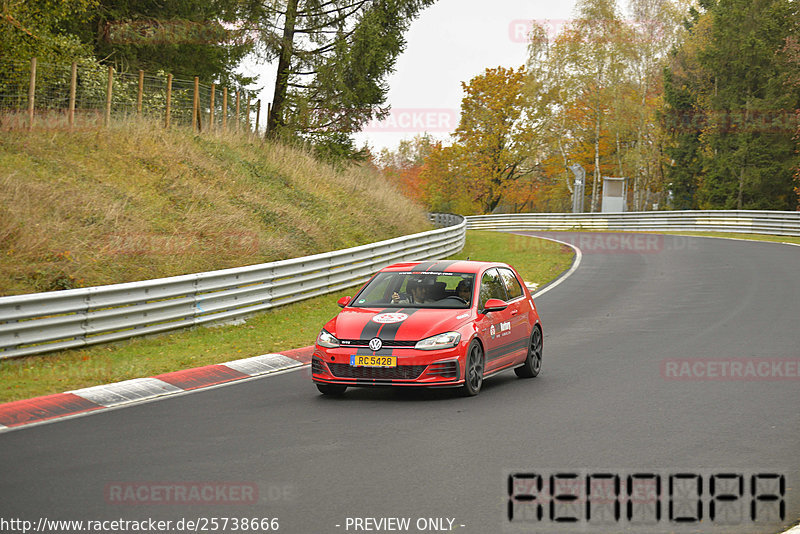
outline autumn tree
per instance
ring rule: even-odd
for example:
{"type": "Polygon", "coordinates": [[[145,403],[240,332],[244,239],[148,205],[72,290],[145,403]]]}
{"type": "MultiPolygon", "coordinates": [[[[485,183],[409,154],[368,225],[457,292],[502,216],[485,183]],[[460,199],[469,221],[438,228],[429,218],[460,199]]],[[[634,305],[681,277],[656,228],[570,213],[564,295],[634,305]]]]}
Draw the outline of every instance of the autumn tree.
{"type": "Polygon", "coordinates": [[[486,70],[482,75],[474,77],[468,84],[461,82],[465,95],[462,100],[460,122],[453,135],[456,144],[464,151],[458,165],[476,201],[480,202],[484,212],[488,213],[496,208],[504,195],[517,186],[520,179],[532,171],[530,158],[531,148],[536,141],[535,131],[526,114],[526,100],[524,92],[525,74],[524,66],[517,69],[498,67],[486,70]]]}
{"type": "Polygon", "coordinates": [[[663,196],[664,185],[663,172],[665,135],[658,121],[658,114],[661,108],[664,88],[663,67],[668,59],[670,51],[682,36],[681,23],[685,17],[689,2],[681,0],[674,1],[654,0],[630,0],[628,5],[631,18],[623,29],[623,42],[625,65],[624,81],[618,85],[612,131],[613,129],[618,175],[629,178],[632,186],[631,201],[633,211],[641,211],[663,196]]]}
{"type": "Polygon", "coordinates": [[[561,53],[563,36],[556,37],[555,42],[551,42],[543,25],[533,22],[529,38],[524,89],[529,120],[536,124],[541,141],[536,154],[530,154],[542,172],[537,173],[535,186],[536,194],[531,205],[552,211],[563,211],[571,205],[573,175],[568,168],[574,153],[576,138],[572,131],[573,125],[568,119],[566,108],[575,98],[576,85],[571,82],[567,58],[561,53]]]}
{"type": "Polygon", "coordinates": [[[593,135],[592,140],[594,151],[591,194],[591,212],[598,211],[601,176],[601,136],[611,113],[612,98],[611,94],[623,78],[624,68],[624,50],[621,45],[624,39],[624,27],[615,0],[579,0],[576,6],[578,17],[564,28],[565,37],[562,42],[563,54],[571,80],[575,84],[588,111],[593,135]]]}
{"type": "Polygon", "coordinates": [[[395,151],[384,148],[377,159],[376,164],[386,178],[397,185],[404,194],[416,200],[424,202],[428,201],[426,181],[422,178],[421,174],[426,161],[436,145],[433,139],[428,134],[414,136],[411,140],[406,139],[401,141],[395,151]]]}

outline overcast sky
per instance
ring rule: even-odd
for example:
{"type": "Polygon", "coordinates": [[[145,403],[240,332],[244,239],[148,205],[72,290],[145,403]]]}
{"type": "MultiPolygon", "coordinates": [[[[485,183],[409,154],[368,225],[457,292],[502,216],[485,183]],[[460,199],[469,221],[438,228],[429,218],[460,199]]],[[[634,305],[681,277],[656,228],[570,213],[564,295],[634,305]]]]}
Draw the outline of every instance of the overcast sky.
{"type": "MultiPolygon", "coordinates": [[[[412,24],[406,35],[407,47],[398,59],[395,72],[388,78],[389,87],[388,102],[392,108],[391,116],[384,121],[367,125],[363,132],[355,136],[358,146],[368,143],[376,152],[385,147],[395,149],[400,140],[426,132],[443,140],[457,126],[462,95],[461,81],[467,81],[491,67],[518,67],[525,63],[527,49],[525,35],[531,20],[547,21],[554,32],[567,19],[573,16],[574,0],[439,0],[434,5],[424,10],[412,24]]],[[[274,88],[274,67],[254,64],[243,69],[244,73],[260,75],[258,84],[265,86],[260,96],[264,102],[270,102],[274,88]]]]}

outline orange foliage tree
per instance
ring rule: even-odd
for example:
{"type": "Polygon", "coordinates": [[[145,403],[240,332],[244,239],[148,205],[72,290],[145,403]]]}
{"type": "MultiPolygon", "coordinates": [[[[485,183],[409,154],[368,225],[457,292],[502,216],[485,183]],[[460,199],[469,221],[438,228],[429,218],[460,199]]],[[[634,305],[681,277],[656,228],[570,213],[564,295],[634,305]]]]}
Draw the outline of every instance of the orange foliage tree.
{"type": "Polygon", "coordinates": [[[461,118],[454,135],[457,147],[454,160],[474,199],[485,213],[493,211],[504,197],[508,200],[520,200],[529,196],[531,185],[530,180],[522,180],[535,170],[530,157],[531,145],[535,139],[535,133],[527,116],[527,102],[524,94],[525,68],[513,69],[497,67],[473,78],[468,84],[462,83],[465,95],[462,101],[461,118]]]}
{"type": "Polygon", "coordinates": [[[374,163],[382,171],[383,175],[397,186],[404,195],[424,203],[428,203],[427,184],[421,174],[426,159],[434,148],[434,141],[427,135],[419,135],[410,140],[402,140],[395,152],[384,148],[374,163]]]}

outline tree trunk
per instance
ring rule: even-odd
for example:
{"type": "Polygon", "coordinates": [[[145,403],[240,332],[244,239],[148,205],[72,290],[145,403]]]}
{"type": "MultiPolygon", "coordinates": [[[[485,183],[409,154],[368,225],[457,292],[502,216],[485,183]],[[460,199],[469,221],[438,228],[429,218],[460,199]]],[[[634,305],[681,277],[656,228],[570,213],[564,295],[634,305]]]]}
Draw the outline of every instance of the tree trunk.
{"type": "Polygon", "coordinates": [[[271,135],[277,133],[279,127],[285,124],[283,118],[284,104],[287,92],[291,65],[291,61],[293,54],[293,43],[297,12],[297,8],[299,0],[289,0],[287,6],[285,23],[278,66],[274,93],[271,111],[268,118],[267,132],[271,135]]]}
{"type": "Polygon", "coordinates": [[[571,196],[574,192],[573,187],[571,180],[571,174],[569,170],[567,156],[563,146],[562,138],[559,135],[558,140],[558,145],[560,153],[562,157],[565,172],[566,184],[571,196]]]}
{"type": "Polygon", "coordinates": [[[594,146],[595,150],[594,167],[594,177],[592,189],[592,195],[591,212],[598,212],[598,183],[601,179],[600,166],[600,149],[599,145],[601,125],[599,108],[596,116],[595,135],[595,141],[594,146]]]}
{"type": "MultiPolygon", "coordinates": [[[[619,137],[619,133],[617,130],[616,135],[616,146],[617,150],[618,170],[618,177],[625,177],[622,164],[621,153],[621,147],[619,137]]],[[[624,203],[626,207],[626,211],[628,210],[627,205],[627,193],[625,198],[624,203]]]]}
{"type": "MultiPolygon", "coordinates": [[[[744,175],[745,167],[747,163],[747,134],[741,133],[739,139],[744,141],[744,154],[738,182],[737,209],[742,211],[743,201],[743,195],[744,175]]],[[[742,126],[745,132],[749,124],[749,112],[750,94],[748,94],[745,104],[745,113],[744,122],[742,126]]]]}

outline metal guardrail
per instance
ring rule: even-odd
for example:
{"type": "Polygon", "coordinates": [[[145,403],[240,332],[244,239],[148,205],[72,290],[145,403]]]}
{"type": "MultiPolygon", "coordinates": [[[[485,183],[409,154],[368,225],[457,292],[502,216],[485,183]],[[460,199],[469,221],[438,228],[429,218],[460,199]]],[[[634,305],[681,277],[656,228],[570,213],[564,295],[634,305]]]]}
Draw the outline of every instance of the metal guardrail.
{"type": "Polygon", "coordinates": [[[136,282],[16,296],[0,297],[0,359],[19,357],[113,341],[199,325],[231,320],[276,307],[364,283],[379,269],[397,262],[447,257],[461,250],[465,242],[466,222],[462,216],[450,216],[434,219],[443,228],[343,250],[258,265],[136,282]]]}
{"type": "Polygon", "coordinates": [[[507,214],[467,216],[468,229],[483,230],[597,230],[620,231],[662,231],[725,232],[800,236],[800,212],[778,211],[748,211],[727,210],[723,211],[672,211],[574,214],[570,213],[549,213],[507,214]]]}

